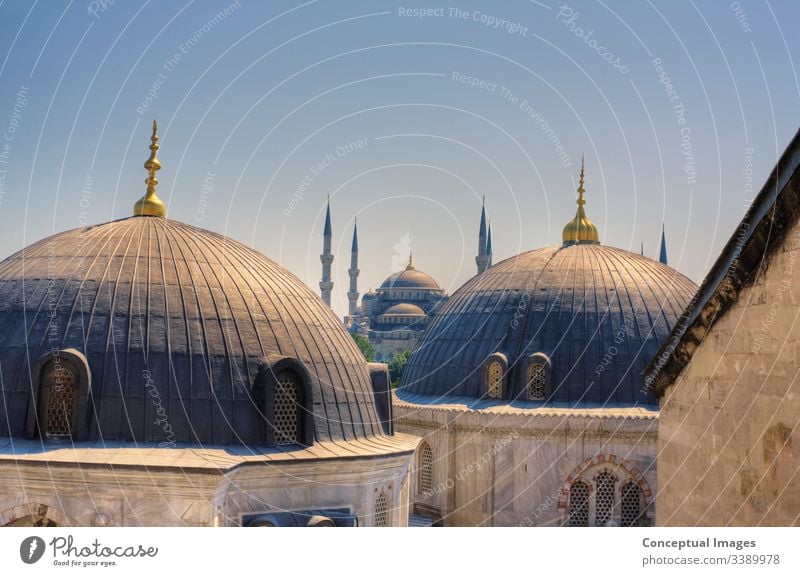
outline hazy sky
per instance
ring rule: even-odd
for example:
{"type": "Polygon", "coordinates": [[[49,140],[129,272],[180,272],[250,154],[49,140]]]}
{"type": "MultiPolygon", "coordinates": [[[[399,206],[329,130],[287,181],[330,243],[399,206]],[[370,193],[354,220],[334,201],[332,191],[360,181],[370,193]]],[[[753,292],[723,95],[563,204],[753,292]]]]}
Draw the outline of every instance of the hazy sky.
{"type": "Polygon", "coordinates": [[[325,197],[331,195],[334,239],[334,309],[345,313],[352,220],[358,215],[362,295],[402,264],[410,247],[417,267],[431,274],[451,293],[475,272],[478,221],[483,194],[493,223],[495,262],[526,250],[560,242],[561,227],[572,217],[581,153],[586,157],[587,214],[599,225],[604,243],[656,256],[662,220],[666,225],[670,263],[699,283],[800,123],[800,87],[798,83],[800,3],[795,1],[689,2],[574,1],[567,4],[526,0],[443,3],[349,2],[145,2],[0,0],[0,258],[53,232],[128,216],[143,191],[151,120],[156,116],[161,126],[160,196],[168,203],[170,217],[232,236],[276,259],[318,291],[325,197]]]}

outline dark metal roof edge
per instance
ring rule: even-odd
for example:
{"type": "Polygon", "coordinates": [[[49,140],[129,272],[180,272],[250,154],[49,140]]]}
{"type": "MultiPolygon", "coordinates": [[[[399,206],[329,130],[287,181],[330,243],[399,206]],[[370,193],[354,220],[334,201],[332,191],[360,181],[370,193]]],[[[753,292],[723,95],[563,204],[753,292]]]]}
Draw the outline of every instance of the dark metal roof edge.
{"type": "MultiPolygon", "coordinates": [[[[652,394],[657,397],[662,396],[670,376],[679,374],[691,358],[705,334],[735,301],[739,291],[747,284],[748,276],[752,276],[754,266],[762,262],[764,257],[777,246],[776,237],[771,234],[772,220],[769,216],[770,212],[782,198],[788,184],[800,167],[800,130],[799,128],[781,156],[761,189],[706,276],[696,294],[657,353],[644,369],[645,382],[652,394]],[[741,255],[761,252],[762,258],[749,261],[741,255]],[[743,269],[741,263],[750,265],[743,269]]],[[[800,212],[800,204],[789,204],[788,218],[794,220],[800,212]]]]}

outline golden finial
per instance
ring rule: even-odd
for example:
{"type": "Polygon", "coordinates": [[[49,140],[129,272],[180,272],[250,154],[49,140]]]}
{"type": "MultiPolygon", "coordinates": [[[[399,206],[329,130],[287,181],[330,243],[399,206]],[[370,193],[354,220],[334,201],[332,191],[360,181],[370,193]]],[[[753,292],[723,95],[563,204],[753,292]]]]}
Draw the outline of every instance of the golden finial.
{"type": "Polygon", "coordinates": [[[154,118],[150,147],[151,153],[144,166],[148,171],[148,177],[145,181],[147,187],[145,196],[136,202],[134,208],[134,216],[145,216],[166,217],[166,206],[163,201],[159,199],[156,193],[156,187],[158,183],[156,176],[156,172],[161,169],[161,164],[157,156],[157,152],[159,148],[158,142],[159,138],[157,134],[158,126],[154,118]]]}
{"type": "Polygon", "coordinates": [[[414,270],[413,261],[413,253],[410,251],[409,255],[409,259],[408,264],[406,270],[414,270]]]}
{"type": "Polygon", "coordinates": [[[585,188],[584,161],[582,156],[581,168],[579,179],[579,185],[577,189],[578,197],[576,203],[578,207],[575,218],[564,227],[562,234],[563,244],[568,245],[583,243],[599,244],[599,233],[597,228],[588,218],[585,213],[584,208],[586,202],[584,198],[585,188]]]}

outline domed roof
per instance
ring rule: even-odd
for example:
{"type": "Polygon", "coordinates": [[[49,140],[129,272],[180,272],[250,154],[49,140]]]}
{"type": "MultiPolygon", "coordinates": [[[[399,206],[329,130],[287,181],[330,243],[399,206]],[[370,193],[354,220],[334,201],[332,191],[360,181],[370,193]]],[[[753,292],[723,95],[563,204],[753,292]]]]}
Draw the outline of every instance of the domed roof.
{"type": "Polygon", "coordinates": [[[698,287],[693,282],[672,268],[630,252],[593,243],[575,243],[529,251],[497,264],[460,287],[439,312],[412,354],[402,380],[399,395],[481,397],[486,362],[492,354],[504,355],[508,367],[506,400],[524,397],[527,359],[538,352],[541,358],[549,358],[551,391],[547,401],[576,404],[655,404],[655,399],[644,394],[643,368],[656,353],[698,287]]]}
{"type": "Polygon", "coordinates": [[[387,289],[406,288],[424,289],[440,291],[442,289],[435,280],[427,274],[416,269],[413,265],[412,258],[409,256],[409,263],[405,269],[390,276],[381,284],[380,289],[383,290],[387,289]]]}
{"type": "Polygon", "coordinates": [[[413,304],[407,303],[399,303],[392,306],[383,312],[382,315],[393,315],[416,316],[424,316],[426,315],[423,309],[413,304]]]}
{"type": "Polygon", "coordinates": [[[252,389],[257,375],[272,354],[298,359],[309,373],[316,439],[344,439],[380,433],[367,366],[354,342],[331,311],[302,282],[273,261],[229,238],[171,220],[149,217],[133,217],[88,228],[69,231],[43,239],[0,263],[0,367],[7,410],[0,413],[0,430],[19,436],[24,430],[26,401],[31,389],[35,362],[54,348],[79,350],[86,358],[90,370],[97,421],[90,436],[107,439],[162,440],[160,426],[153,426],[153,404],[147,393],[164,406],[176,442],[231,443],[261,443],[252,389]],[[151,374],[157,392],[149,391],[145,374],[151,374]]]}
{"type": "MultiPolygon", "coordinates": [[[[134,207],[137,216],[49,236],[0,262],[0,388],[4,410],[0,411],[0,435],[30,435],[43,421],[40,413],[46,405],[49,428],[51,403],[42,404],[42,397],[63,392],[59,379],[82,382],[76,398],[56,419],[72,414],[74,430],[84,430],[80,439],[228,444],[264,444],[268,434],[276,444],[294,443],[294,436],[276,437],[279,417],[283,430],[302,429],[302,442],[352,439],[384,434],[372,388],[369,368],[352,338],[327,306],[302,282],[272,260],[227,237],[165,218],[166,206],[156,197],[157,141],[154,124],[152,154],[145,166],[149,173],[147,193],[134,207]],[[265,387],[285,386],[283,377],[295,385],[281,394],[282,414],[265,387]],[[76,371],[64,371],[59,362],[73,364],[76,371]]],[[[64,424],[56,435],[75,436],[64,424]]]]}

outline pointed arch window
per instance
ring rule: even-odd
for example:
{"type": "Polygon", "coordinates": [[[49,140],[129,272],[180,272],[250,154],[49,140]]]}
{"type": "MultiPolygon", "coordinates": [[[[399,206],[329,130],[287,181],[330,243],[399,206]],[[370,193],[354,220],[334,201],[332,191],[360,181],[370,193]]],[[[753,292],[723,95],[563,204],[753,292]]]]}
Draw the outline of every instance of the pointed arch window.
{"type": "Polygon", "coordinates": [[[423,441],[420,447],[418,455],[418,490],[420,494],[425,495],[431,492],[433,488],[433,453],[431,448],[427,441],[423,441]]]}
{"type": "Polygon", "coordinates": [[[589,486],[581,480],[577,480],[572,485],[569,492],[568,512],[569,514],[569,525],[572,526],[584,527],[589,525],[589,486]]]}

